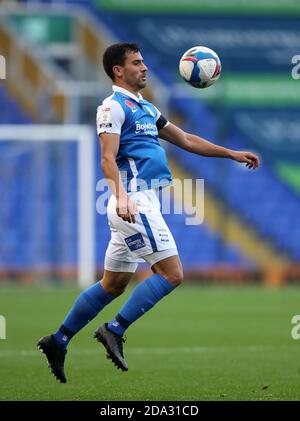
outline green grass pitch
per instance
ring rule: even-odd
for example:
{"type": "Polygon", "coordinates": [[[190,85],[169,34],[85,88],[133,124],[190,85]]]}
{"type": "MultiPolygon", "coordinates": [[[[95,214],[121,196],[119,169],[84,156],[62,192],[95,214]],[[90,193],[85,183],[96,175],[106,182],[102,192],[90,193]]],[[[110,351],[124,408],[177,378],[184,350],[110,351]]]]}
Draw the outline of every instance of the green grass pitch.
{"type": "Polygon", "coordinates": [[[51,332],[60,324],[79,291],[66,288],[0,287],[0,314],[6,317],[6,340],[0,340],[0,400],[97,400],[101,401],[130,400],[300,400],[300,340],[292,340],[291,333],[293,315],[300,314],[300,288],[286,288],[274,290],[257,287],[208,287],[182,286],[139,320],[128,331],[128,338],[124,349],[129,368],[127,373],[119,372],[105,356],[104,348],[93,339],[93,332],[98,325],[112,318],[129,295],[129,291],[109,306],[71,341],[66,360],[66,373],[68,381],[66,385],[58,384],[48,370],[45,358],[36,348],[36,342],[42,336],[51,332]]]}

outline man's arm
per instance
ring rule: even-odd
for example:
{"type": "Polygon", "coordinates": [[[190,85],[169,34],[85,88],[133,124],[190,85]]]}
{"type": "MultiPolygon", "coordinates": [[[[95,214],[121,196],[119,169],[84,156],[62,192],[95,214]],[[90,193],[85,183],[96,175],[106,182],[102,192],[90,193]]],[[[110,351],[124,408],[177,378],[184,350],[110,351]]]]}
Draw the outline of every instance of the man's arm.
{"type": "Polygon", "coordinates": [[[130,199],[124,189],[121,179],[120,173],[115,160],[119,148],[120,138],[119,134],[107,133],[103,133],[99,135],[101,150],[101,165],[104,175],[108,182],[111,189],[117,200],[116,211],[118,215],[124,220],[130,223],[135,223],[135,215],[137,211],[135,203],[130,199]]]}
{"type": "Polygon", "coordinates": [[[171,123],[159,130],[159,137],[189,152],[200,155],[210,157],[216,157],[229,158],[242,163],[246,163],[246,167],[256,169],[259,165],[259,158],[251,152],[242,152],[236,151],[216,145],[198,136],[184,132],[183,130],[171,123]]]}

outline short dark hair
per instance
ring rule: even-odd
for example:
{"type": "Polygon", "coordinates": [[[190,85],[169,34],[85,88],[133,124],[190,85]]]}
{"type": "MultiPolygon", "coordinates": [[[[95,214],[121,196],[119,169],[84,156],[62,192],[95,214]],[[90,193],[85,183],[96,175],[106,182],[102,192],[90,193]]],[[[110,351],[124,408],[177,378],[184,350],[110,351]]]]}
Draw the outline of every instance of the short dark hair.
{"type": "Polygon", "coordinates": [[[108,76],[114,81],[113,67],[117,65],[123,66],[125,61],[126,55],[129,52],[140,52],[140,47],[135,43],[118,43],[110,46],[106,49],[103,55],[103,66],[108,76]]]}

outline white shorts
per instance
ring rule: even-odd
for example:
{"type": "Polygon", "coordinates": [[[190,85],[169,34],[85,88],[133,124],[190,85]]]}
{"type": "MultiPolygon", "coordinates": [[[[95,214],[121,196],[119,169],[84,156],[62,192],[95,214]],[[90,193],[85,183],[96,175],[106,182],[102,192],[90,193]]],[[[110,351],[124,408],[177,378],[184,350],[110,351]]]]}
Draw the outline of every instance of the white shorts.
{"type": "Polygon", "coordinates": [[[118,272],[135,272],[139,262],[147,261],[151,266],[161,260],[174,255],[178,255],[177,248],[173,237],[160,211],[160,203],[155,190],[144,190],[137,192],[129,192],[128,195],[136,204],[138,209],[138,213],[134,224],[125,221],[116,214],[116,199],[113,194],[108,202],[107,213],[111,234],[111,239],[106,252],[104,266],[106,270],[118,272]]]}

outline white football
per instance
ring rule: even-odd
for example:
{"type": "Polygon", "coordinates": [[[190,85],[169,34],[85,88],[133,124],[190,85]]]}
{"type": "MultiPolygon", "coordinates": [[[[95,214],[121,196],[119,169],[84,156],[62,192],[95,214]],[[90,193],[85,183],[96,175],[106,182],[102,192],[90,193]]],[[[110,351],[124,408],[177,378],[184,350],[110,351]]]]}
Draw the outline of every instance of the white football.
{"type": "Polygon", "coordinates": [[[192,86],[196,88],[205,88],[211,86],[220,77],[221,69],[221,62],[217,54],[213,50],[203,46],[196,46],[186,51],[181,58],[179,64],[179,72],[183,79],[192,86]]]}

